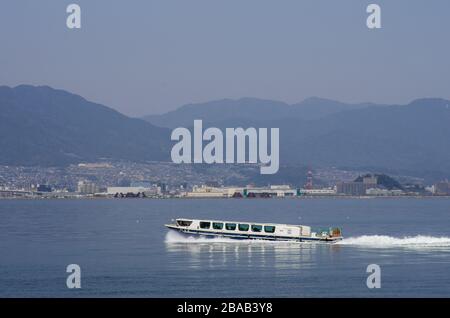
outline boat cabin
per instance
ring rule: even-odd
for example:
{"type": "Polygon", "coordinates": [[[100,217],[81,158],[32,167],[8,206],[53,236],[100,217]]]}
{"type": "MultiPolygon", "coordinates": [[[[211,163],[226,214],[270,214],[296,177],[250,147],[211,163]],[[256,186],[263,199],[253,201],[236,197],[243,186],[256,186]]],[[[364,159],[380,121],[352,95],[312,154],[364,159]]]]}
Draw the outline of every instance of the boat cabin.
{"type": "Polygon", "coordinates": [[[206,232],[232,233],[236,233],[254,235],[270,235],[294,237],[305,236],[311,236],[311,229],[309,226],[277,224],[271,224],[251,222],[216,221],[212,220],[199,220],[177,219],[176,222],[177,226],[187,228],[193,230],[200,230],[206,232]]]}

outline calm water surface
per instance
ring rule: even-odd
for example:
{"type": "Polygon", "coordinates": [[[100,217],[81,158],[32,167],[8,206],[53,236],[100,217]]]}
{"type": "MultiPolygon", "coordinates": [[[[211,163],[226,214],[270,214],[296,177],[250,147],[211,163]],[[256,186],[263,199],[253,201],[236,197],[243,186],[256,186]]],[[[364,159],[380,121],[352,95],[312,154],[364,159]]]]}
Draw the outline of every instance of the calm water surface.
{"type": "Polygon", "coordinates": [[[155,200],[124,199],[112,200],[0,200],[0,297],[251,297],[418,297],[450,297],[450,198],[425,199],[401,198],[395,199],[301,199],[155,200]],[[181,240],[175,233],[169,233],[162,225],[177,217],[181,217],[303,224],[319,227],[342,226],[346,239],[339,245],[317,245],[292,243],[207,241],[200,239],[181,240]],[[82,289],[69,291],[66,286],[66,266],[73,263],[80,265],[82,273],[82,289]],[[381,268],[381,289],[368,289],[366,284],[368,264],[378,264],[381,268]]]}

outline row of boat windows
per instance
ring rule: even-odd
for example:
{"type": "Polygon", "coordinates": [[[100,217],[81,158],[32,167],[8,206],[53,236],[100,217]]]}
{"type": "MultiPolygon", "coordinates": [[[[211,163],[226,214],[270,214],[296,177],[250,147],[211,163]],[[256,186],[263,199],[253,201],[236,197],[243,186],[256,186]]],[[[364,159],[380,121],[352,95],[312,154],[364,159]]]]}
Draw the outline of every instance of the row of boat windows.
{"type": "Polygon", "coordinates": [[[274,233],[275,231],[275,226],[271,226],[267,225],[266,226],[250,224],[241,224],[231,223],[211,222],[200,222],[200,228],[203,229],[211,229],[211,225],[212,225],[212,229],[217,230],[221,230],[225,228],[227,230],[231,231],[235,231],[237,227],[238,231],[249,231],[250,228],[252,232],[262,232],[264,229],[264,232],[269,233],[274,233]]]}

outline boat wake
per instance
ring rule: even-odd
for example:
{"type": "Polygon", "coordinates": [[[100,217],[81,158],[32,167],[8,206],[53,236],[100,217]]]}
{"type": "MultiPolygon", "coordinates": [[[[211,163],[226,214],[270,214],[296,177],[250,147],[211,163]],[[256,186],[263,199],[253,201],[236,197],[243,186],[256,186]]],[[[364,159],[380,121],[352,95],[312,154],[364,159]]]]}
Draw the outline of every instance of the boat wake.
{"type": "Polygon", "coordinates": [[[256,244],[260,243],[267,244],[281,244],[279,243],[288,244],[286,243],[293,244],[298,244],[297,242],[283,241],[254,240],[238,240],[230,238],[222,237],[208,237],[208,238],[196,235],[189,236],[185,234],[182,234],[176,231],[169,230],[166,235],[165,239],[165,243],[222,243],[245,244],[256,244]]]}
{"type": "MultiPolygon", "coordinates": [[[[419,235],[415,236],[397,237],[382,235],[365,235],[361,236],[345,238],[341,241],[335,243],[330,245],[341,245],[361,247],[386,248],[404,247],[408,248],[437,248],[450,247],[450,237],[438,237],[419,235]]],[[[247,243],[251,242],[256,243],[274,244],[281,243],[287,243],[284,241],[260,241],[236,240],[229,238],[208,238],[197,236],[189,236],[173,231],[168,231],[165,238],[165,243],[247,243]]]]}
{"type": "Polygon", "coordinates": [[[235,242],[237,241],[229,238],[207,238],[199,236],[188,236],[172,230],[169,230],[166,235],[165,240],[166,243],[212,243],[216,242],[218,243],[235,242]]]}
{"type": "Polygon", "coordinates": [[[364,235],[362,236],[345,238],[341,241],[336,243],[338,245],[349,245],[369,247],[381,247],[385,248],[394,247],[415,247],[419,248],[436,247],[450,247],[450,237],[438,237],[418,235],[416,236],[407,236],[402,238],[383,235],[364,235]]]}

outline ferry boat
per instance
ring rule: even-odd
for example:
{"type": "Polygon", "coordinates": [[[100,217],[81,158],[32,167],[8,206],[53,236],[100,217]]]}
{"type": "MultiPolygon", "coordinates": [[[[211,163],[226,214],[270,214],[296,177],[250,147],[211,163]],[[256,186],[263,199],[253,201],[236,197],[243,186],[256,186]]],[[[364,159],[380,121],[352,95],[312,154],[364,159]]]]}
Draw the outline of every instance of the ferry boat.
{"type": "Polygon", "coordinates": [[[200,236],[206,238],[225,238],[255,240],[284,241],[307,242],[318,242],[333,243],[342,240],[341,229],[336,227],[317,231],[311,231],[311,226],[252,222],[207,220],[187,219],[181,218],[174,220],[174,224],[165,224],[167,228],[177,231],[188,236],[200,236]]]}

